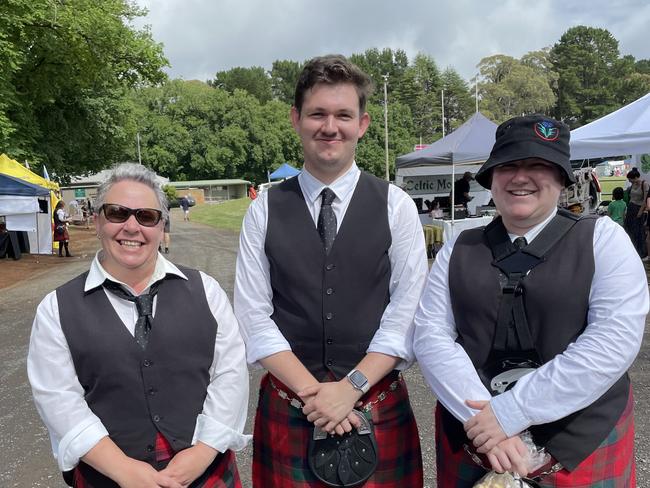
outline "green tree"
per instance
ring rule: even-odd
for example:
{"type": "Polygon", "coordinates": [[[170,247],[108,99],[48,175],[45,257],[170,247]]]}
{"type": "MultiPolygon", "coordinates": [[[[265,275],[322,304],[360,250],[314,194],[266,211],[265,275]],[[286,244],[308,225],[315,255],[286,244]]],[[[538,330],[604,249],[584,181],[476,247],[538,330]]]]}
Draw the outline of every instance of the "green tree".
{"type": "MultiPolygon", "coordinates": [[[[383,107],[375,103],[370,103],[367,108],[371,118],[371,123],[366,133],[359,142],[356,153],[356,161],[359,167],[381,178],[385,178],[385,131],[383,107]]],[[[398,156],[412,151],[416,141],[413,135],[413,119],[409,107],[399,102],[389,103],[388,119],[389,137],[389,170],[390,178],[394,180],[394,161],[398,156]]]]}
{"type": "Polygon", "coordinates": [[[131,109],[127,94],[128,88],[147,83],[158,83],[166,77],[161,70],[167,63],[162,53],[162,46],[154,42],[148,29],[137,30],[131,26],[132,20],[146,12],[127,0],[107,0],[99,3],[89,0],[50,1],[46,0],[7,0],[0,5],[0,61],[3,67],[0,77],[0,149],[17,158],[46,164],[51,173],[64,180],[69,175],[100,168],[119,160],[130,141],[131,109]]]}
{"type": "Polygon", "coordinates": [[[272,99],[273,94],[272,89],[271,79],[262,67],[255,66],[253,67],[236,67],[226,71],[220,71],[216,73],[215,79],[209,82],[213,87],[221,88],[233,94],[236,89],[244,90],[261,102],[264,103],[272,99]]]}
{"type": "Polygon", "coordinates": [[[400,85],[403,76],[408,66],[408,58],[406,54],[403,50],[396,50],[394,51],[390,48],[385,48],[380,51],[376,48],[366,50],[363,54],[353,54],[348,58],[370,76],[375,86],[375,90],[371,99],[378,102],[383,99],[383,91],[384,75],[388,75],[388,88],[389,98],[391,98],[393,89],[400,85]]]}
{"type": "MultiPolygon", "coordinates": [[[[428,143],[432,142],[441,136],[441,92],[442,86],[440,73],[435,62],[430,56],[420,53],[415,56],[412,63],[405,70],[399,83],[394,90],[394,97],[400,102],[409,107],[412,115],[415,134],[419,139],[428,143]]],[[[391,85],[394,83],[389,79],[391,85]]]]}
{"type": "Polygon", "coordinates": [[[475,110],[475,101],[470,91],[467,83],[454,69],[450,67],[443,72],[441,77],[444,90],[445,100],[445,127],[446,133],[453,131],[465,122],[475,110]]]}
{"type": "Polygon", "coordinates": [[[295,61],[287,60],[274,60],[270,73],[272,92],[275,99],[279,100],[288,104],[293,104],[295,88],[303,65],[295,61]]]}
{"type": "Polygon", "coordinates": [[[550,58],[554,68],[559,76],[556,90],[557,100],[555,116],[574,127],[587,123],[608,113],[617,108],[616,94],[617,84],[617,72],[620,71],[618,42],[606,29],[581,26],[569,28],[550,51],[550,58]]]}
{"type": "Polygon", "coordinates": [[[514,116],[533,113],[549,113],[555,104],[555,97],[551,85],[553,76],[545,71],[539,62],[532,62],[532,57],[524,57],[521,61],[509,56],[501,55],[494,55],[482,59],[478,66],[482,81],[479,82],[479,90],[481,97],[481,111],[489,118],[496,122],[502,122],[514,116]]]}

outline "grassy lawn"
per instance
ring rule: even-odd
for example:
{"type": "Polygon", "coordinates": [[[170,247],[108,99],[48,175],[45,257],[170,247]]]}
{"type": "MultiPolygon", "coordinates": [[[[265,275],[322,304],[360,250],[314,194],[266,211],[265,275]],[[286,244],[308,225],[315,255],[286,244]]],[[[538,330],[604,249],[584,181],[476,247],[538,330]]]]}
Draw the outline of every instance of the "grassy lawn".
{"type": "Polygon", "coordinates": [[[192,220],[198,222],[218,228],[227,229],[237,232],[241,231],[242,221],[245,213],[251,201],[248,197],[240,199],[232,200],[217,204],[208,204],[198,205],[192,208],[190,212],[190,216],[192,220]]]}

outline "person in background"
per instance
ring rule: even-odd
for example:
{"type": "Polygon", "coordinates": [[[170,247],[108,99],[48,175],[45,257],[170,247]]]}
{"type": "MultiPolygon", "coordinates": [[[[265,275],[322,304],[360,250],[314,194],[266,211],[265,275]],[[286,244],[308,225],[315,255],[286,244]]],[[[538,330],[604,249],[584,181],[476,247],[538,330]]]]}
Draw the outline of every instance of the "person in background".
{"type": "Polygon", "coordinates": [[[646,243],[646,223],[647,211],[646,204],[649,187],[648,183],[642,178],[637,168],[634,168],[627,173],[627,178],[631,185],[628,190],[629,196],[629,200],[625,217],[624,226],[637,252],[641,258],[646,258],[648,254],[646,243]]]}
{"type": "Polygon", "coordinates": [[[36,407],[48,430],[54,455],[67,483],[76,488],[151,487],[182,488],[241,488],[233,451],[244,449],[250,437],[243,434],[248,402],[248,378],[243,340],[226,294],[214,279],[200,271],[174,265],[157,252],[163,233],[163,218],[167,215],[166,198],[152,171],[139,164],[125,163],[115,167],[105,182],[99,187],[95,209],[95,226],[101,247],[87,271],[48,294],[38,306],[32,330],[26,367],[36,407]]]}
{"type": "Polygon", "coordinates": [[[87,199],[84,199],[81,205],[82,218],[83,220],[85,229],[89,229],[90,227],[90,212],[89,208],[88,201],[87,199]]]}
{"type": "Polygon", "coordinates": [[[646,273],[624,230],[610,219],[574,215],[556,207],[562,190],[576,181],[569,161],[569,129],[564,123],[539,115],[512,118],[499,126],[490,156],[475,176],[478,183],[490,189],[500,216],[485,227],[467,230],[445,243],[433,262],[415,319],[415,354],[425,378],[439,402],[436,409],[436,453],[438,488],[471,488],[486,472],[473,455],[482,456],[482,464],[499,472],[512,471],[524,476],[533,468],[528,463],[528,449],[523,440],[528,435],[552,457],[536,484],[541,488],[574,487],[635,487],[633,395],[628,370],[640,349],[649,303],[646,273]]]}
{"type": "Polygon", "coordinates": [[[248,196],[251,200],[255,200],[257,197],[257,192],[255,189],[254,183],[248,186],[248,196]]]}
{"type": "Polygon", "coordinates": [[[189,210],[190,206],[189,195],[185,195],[181,198],[180,203],[180,207],[182,208],[184,216],[184,221],[189,221],[190,219],[189,215],[190,211],[189,210]]]}
{"type": "Polygon", "coordinates": [[[168,208],[168,212],[164,219],[163,236],[164,253],[167,254],[169,253],[170,244],[171,238],[170,234],[171,226],[171,216],[168,208]]]}
{"type": "Polygon", "coordinates": [[[305,152],[302,172],[261,194],[250,206],[244,219],[237,262],[234,305],[247,345],[248,363],[262,366],[269,371],[262,379],[254,429],[253,462],[253,488],[325,486],[308,467],[308,448],[315,426],[333,435],[343,435],[361,424],[352,410],[356,405],[366,418],[372,418],[378,449],[378,467],[363,486],[367,488],[417,488],[423,486],[421,451],[418,432],[405,383],[399,371],[411,365],[412,320],[427,268],[424,237],[416,208],[409,196],[397,187],[360,170],[355,162],[355,149],[371,121],[364,107],[372,85],[368,76],[341,55],[327,55],[307,62],[299,77],[290,118],[305,152]],[[374,218],[366,218],[370,208],[374,218]]]}
{"type": "Polygon", "coordinates": [[[54,229],[53,240],[59,243],[58,256],[63,258],[63,249],[65,249],[65,257],[72,257],[72,255],[69,251],[69,234],[68,230],[69,220],[68,216],[65,211],[65,204],[63,200],[60,200],[57,204],[53,215],[54,225],[54,229]]]}
{"type": "Polygon", "coordinates": [[[467,210],[467,205],[473,198],[470,194],[470,182],[474,180],[472,173],[468,171],[464,173],[463,177],[457,180],[454,184],[454,205],[463,205],[467,210]]]}
{"type": "Polygon", "coordinates": [[[624,223],[627,206],[624,200],[624,191],[622,187],[615,187],[612,192],[612,200],[607,207],[607,215],[615,222],[624,227],[624,223]]]}

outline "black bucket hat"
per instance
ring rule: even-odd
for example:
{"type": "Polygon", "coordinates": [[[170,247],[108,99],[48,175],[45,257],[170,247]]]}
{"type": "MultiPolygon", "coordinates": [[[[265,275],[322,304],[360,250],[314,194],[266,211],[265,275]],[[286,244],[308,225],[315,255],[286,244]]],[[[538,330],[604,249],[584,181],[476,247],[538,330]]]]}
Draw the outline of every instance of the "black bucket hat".
{"type": "Polygon", "coordinates": [[[511,162],[531,158],[540,158],[559,166],[563,171],[566,187],[576,182],[570,163],[570,149],[569,145],[570,133],[569,128],[563,123],[542,115],[531,115],[512,118],[500,125],[496,131],[496,139],[489,158],[479,170],[475,176],[476,181],[487,189],[491,189],[491,172],[494,167],[511,162]]]}

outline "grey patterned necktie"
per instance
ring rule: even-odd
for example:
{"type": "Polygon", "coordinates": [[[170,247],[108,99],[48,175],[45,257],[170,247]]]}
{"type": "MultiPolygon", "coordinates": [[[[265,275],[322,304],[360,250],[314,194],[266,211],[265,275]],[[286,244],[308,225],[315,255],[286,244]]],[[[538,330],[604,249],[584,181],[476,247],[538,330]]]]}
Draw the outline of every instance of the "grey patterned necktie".
{"type": "Polygon", "coordinates": [[[521,236],[519,237],[517,237],[513,242],[513,243],[517,249],[521,249],[523,248],[527,245],[527,241],[525,237],[521,236]]]}
{"type": "Polygon", "coordinates": [[[337,220],[331,205],[336,195],[332,190],[326,187],[321,191],[321,207],[318,220],[317,228],[323,244],[326,255],[330,252],[337,233],[337,220]]]}
{"type": "Polygon", "coordinates": [[[138,317],[135,326],[134,337],[139,346],[144,350],[147,345],[150,331],[152,326],[153,316],[153,300],[158,291],[158,288],[162,280],[160,280],[151,285],[148,293],[135,296],[127,290],[120,284],[107,279],[102,285],[116,296],[135,303],[138,313],[138,317]]]}

